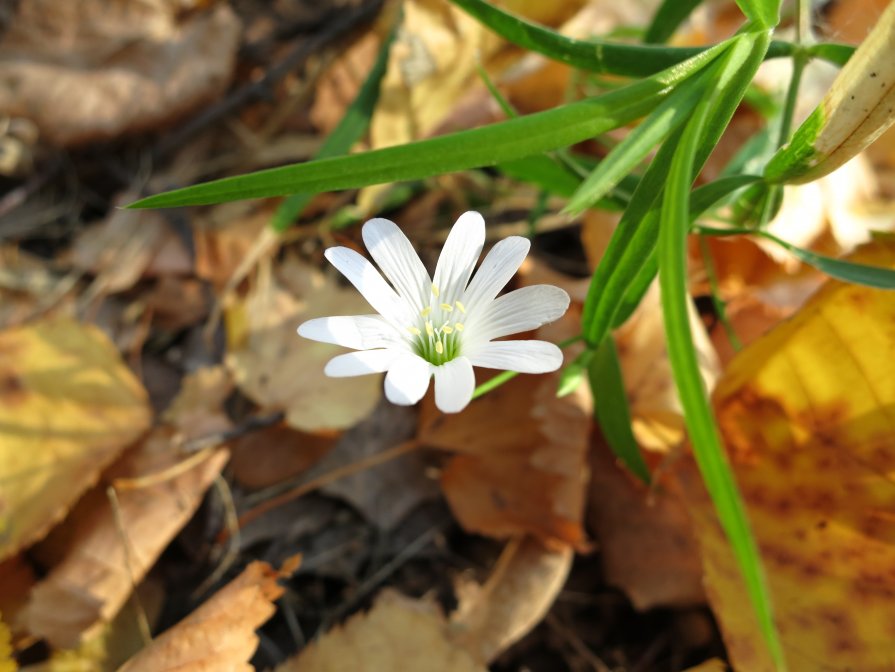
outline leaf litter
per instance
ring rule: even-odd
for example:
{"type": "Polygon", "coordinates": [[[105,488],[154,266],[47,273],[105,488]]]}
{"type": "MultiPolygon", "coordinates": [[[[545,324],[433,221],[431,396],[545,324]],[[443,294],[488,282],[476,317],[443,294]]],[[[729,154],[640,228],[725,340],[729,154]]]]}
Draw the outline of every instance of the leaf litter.
{"type": "MultiPolygon", "coordinates": [[[[521,376],[474,402],[457,418],[440,415],[429,396],[417,410],[388,406],[381,398],[381,380],[327,380],[322,367],[339,349],[298,340],[294,327],[311,316],[370,312],[322,262],[322,249],[340,244],[361,250],[357,219],[380,213],[400,223],[431,267],[450,222],[467,208],[487,209],[489,239],[533,233],[533,253],[515,283],[563,286],[574,300],[569,318],[536,336],[556,341],[576,334],[588,279],[618,218],[597,212],[575,221],[555,214],[563,202],[548,199],[542,219],[525,221],[540,201],[536,190],[488,172],[439,177],[405,191],[398,186],[318,196],[286,235],[265,234],[276,203],[233,204],[194,211],[128,213],[115,207],[140,195],[216,175],[308,158],[342,117],[390,24],[387,11],[370,27],[364,2],[340,3],[339,17],[288,3],[142,0],[70,8],[25,0],[0,40],[0,78],[20,83],[19,96],[0,91],[0,110],[8,119],[3,170],[20,182],[0,209],[0,669],[89,670],[494,670],[727,669],[763,670],[758,636],[692,465],[667,363],[655,290],[616,336],[637,441],[653,476],[648,486],[624,471],[599,432],[586,386],[557,399],[558,376],[521,376]],[[317,40],[310,58],[299,50],[302,40],[317,40]]],[[[884,670],[892,621],[883,600],[891,591],[886,473],[891,305],[881,292],[827,283],[816,273],[759,241],[709,240],[711,270],[693,244],[691,286],[702,365],[767,562],[788,647],[803,670],[822,669],[821,663],[884,670]],[[737,355],[711,303],[710,269],[744,349],[737,355]]],[[[501,113],[476,74],[479,60],[518,110],[535,112],[595,86],[564,66],[520,53],[441,0],[406,3],[405,21],[364,146],[383,146],[494,120],[501,113]]],[[[891,241],[872,232],[892,227],[891,132],[866,154],[818,183],[792,190],[771,227],[782,237],[833,257],[877,237],[858,257],[891,266],[891,241]]],[[[642,3],[522,2],[507,7],[581,39],[647,22],[642,3]]],[[[696,44],[733,30],[733,10],[705,9],[675,40],[696,44]]],[[[756,126],[754,110],[739,113],[718,155],[731,156],[756,126]]]]}

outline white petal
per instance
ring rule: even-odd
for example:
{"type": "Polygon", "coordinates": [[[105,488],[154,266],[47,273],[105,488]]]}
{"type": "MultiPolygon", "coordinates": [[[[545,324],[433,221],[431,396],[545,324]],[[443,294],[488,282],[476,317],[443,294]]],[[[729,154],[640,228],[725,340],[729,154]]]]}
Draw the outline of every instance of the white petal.
{"type": "Polygon", "coordinates": [[[431,375],[430,363],[413,353],[406,353],[393,360],[386,376],[385,383],[385,391],[387,399],[397,405],[412,405],[418,402],[423,396],[428,388],[431,375]]]}
{"type": "Polygon", "coordinates": [[[563,356],[561,351],[555,344],[543,341],[533,340],[522,340],[518,341],[499,341],[487,343],[466,354],[473,365],[488,368],[512,371],[523,373],[545,373],[557,370],[563,364],[563,356]]]}
{"type": "Polygon", "coordinates": [[[417,310],[427,305],[431,281],[427,272],[410,242],[397,225],[387,219],[377,218],[367,221],[363,228],[363,239],[368,250],[387,278],[405,300],[410,301],[417,310]]]}
{"type": "Polygon", "coordinates": [[[435,399],[436,405],[443,413],[455,413],[464,409],[470,401],[475,387],[475,380],[471,362],[465,357],[458,357],[442,365],[435,367],[434,371],[435,381],[435,399]]]}
{"type": "Polygon", "coordinates": [[[376,349],[349,353],[337,356],[330,360],[324,368],[324,373],[331,377],[350,377],[385,372],[400,353],[390,349],[376,349]]]}
{"type": "Polygon", "coordinates": [[[483,308],[475,320],[469,318],[466,325],[469,335],[467,343],[472,344],[535,329],[559,318],[567,311],[571,299],[563,289],[549,285],[536,285],[518,289],[498,298],[483,308]]]}
{"type": "Polygon", "coordinates": [[[362,350],[385,347],[401,343],[402,339],[398,336],[393,327],[380,316],[338,316],[313,319],[305,322],[298,327],[298,334],[303,337],[312,340],[339,345],[358,350],[362,350]]]}
{"type": "Polygon", "coordinates": [[[467,290],[465,301],[469,312],[478,312],[492,300],[493,300],[514,275],[524,260],[530,248],[530,240],[517,236],[513,236],[497,242],[485,258],[467,290]]]}
{"type": "Polygon", "coordinates": [[[325,250],[325,257],[352,283],[375,310],[396,324],[403,324],[409,321],[408,312],[397,294],[385,281],[372,264],[364,257],[353,250],[345,247],[336,247],[325,250]]]}
{"type": "Polygon", "coordinates": [[[451,302],[460,296],[468,283],[483,248],[485,237],[485,225],[482,217],[478,212],[469,211],[460,216],[450,232],[438,260],[433,281],[445,301],[451,302]]]}

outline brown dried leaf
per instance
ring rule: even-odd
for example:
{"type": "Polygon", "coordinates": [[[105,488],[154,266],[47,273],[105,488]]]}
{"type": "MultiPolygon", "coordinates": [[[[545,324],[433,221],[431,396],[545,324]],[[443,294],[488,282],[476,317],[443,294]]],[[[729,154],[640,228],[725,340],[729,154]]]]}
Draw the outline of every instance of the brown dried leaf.
{"type": "MultiPolygon", "coordinates": [[[[657,281],[650,289],[633,315],[617,333],[616,339],[622,371],[630,403],[634,432],[639,444],[646,450],[665,452],[682,443],[685,436],[682,410],[673,379],[665,345],[664,327],[657,281]]],[[[701,373],[707,389],[712,390],[720,370],[717,356],[691,302],[690,307],[690,321],[698,354],[701,373]]]]}
{"type": "Polygon", "coordinates": [[[291,572],[294,567],[279,573],[265,562],[255,561],[248,565],[243,572],[182,621],[158,637],[148,646],[121,667],[118,672],[254,672],[254,668],[247,662],[257,648],[258,640],[255,630],[276,612],[273,602],[283,594],[283,588],[278,585],[277,579],[291,572]]]}
{"type": "MultiPolygon", "coordinates": [[[[121,520],[121,529],[117,524],[110,502],[102,496],[87,497],[72,513],[67,532],[72,540],[67,554],[34,589],[22,617],[28,630],[59,648],[72,648],[94,635],[118,613],[131,594],[133,585],[141,580],[173,538],[198,508],[204,494],[225,463],[228,455],[223,450],[179,476],[149,487],[118,491],[121,520]]],[[[139,446],[127,454],[107,472],[106,478],[138,478],[160,472],[180,462],[184,457],[172,443],[170,430],[158,429],[139,446]]]]}
{"type": "Polygon", "coordinates": [[[569,546],[551,550],[532,538],[511,540],[496,564],[493,572],[484,585],[470,583],[458,585],[459,603],[457,610],[451,617],[451,639],[472,654],[475,659],[487,664],[528,633],[544,618],[563,586],[570,570],[574,554],[569,546]]]}
{"type": "Polygon", "coordinates": [[[0,332],[0,504],[0,560],[44,536],[82,494],[95,483],[101,471],[148,428],[150,416],[145,390],[122,362],[113,344],[96,328],[59,317],[0,332]]]}
{"type": "Polygon", "coordinates": [[[50,0],[25,0],[19,4],[0,45],[0,109],[3,115],[26,117],[35,122],[46,140],[64,146],[117,137],[124,133],[151,129],[179,118],[201,104],[217,97],[230,82],[241,24],[226,3],[217,3],[210,9],[181,15],[182,3],[176,0],[109,2],[105,0],[83,0],[73,3],[50,0]]]}
{"type": "Polygon", "coordinates": [[[258,282],[244,301],[229,306],[226,313],[228,351],[225,361],[241,391],[266,410],[285,410],[287,424],[300,430],[316,432],[350,427],[370,413],[382,395],[382,376],[373,375],[349,379],[330,378],[323,373],[325,362],[345,350],[337,346],[309,341],[298,336],[295,329],[304,320],[319,316],[368,314],[372,309],[354,288],[342,288],[334,274],[325,275],[299,261],[287,261],[279,268],[283,281],[273,278],[268,267],[262,267],[258,282]],[[289,283],[290,292],[283,285],[289,283]]]}
{"type": "Polygon", "coordinates": [[[343,625],[335,628],[303,650],[299,655],[288,660],[277,668],[276,672],[379,672],[390,670],[412,670],[416,672],[485,672],[487,668],[475,662],[472,656],[452,642],[444,616],[434,602],[426,599],[416,600],[405,597],[393,590],[387,589],[380,593],[372,609],[365,614],[355,615],[343,625]]]}
{"type": "MultiPolygon", "coordinates": [[[[559,373],[541,376],[522,375],[473,402],[463,413],[447,416],[436,410],[430,396],[423,401],[418,438],[424,444],[456,454],[447,464],[442,475],[442,486],[453,511],[462,525],[468,530],[500,538],[532,534],[544,541],[583,547],[585,543],[582,521],[584,494],[588,476],[587,457],[591,425],[591,399],[585,385],[562,399],[556,396],[559,373]]],[[[550,328],[557,332],[575,329],[576,317],[568,315],[550,328]]]]}
{"type": "MultiPolygon", "coordinates": [[[[108,218],[81,231],[72,246],[71,261],[76,268],[97,275],[96,284],[93,291],[104,294],[124,291],[134,286],[141,278],[166,273],[188,273],[192,265],[186,247],[175,235],[160,212],[114,209],[108,218]]],[[[138,195],[125,193],[116,200],[122,204],[136,199],[138,195]]]]}
{"type": "Polygon", "coordinates": [[[606,443],[600,440],[592,453],[589,512],[588,516],[601,552],[600,556],[607,582],[623,590],[637,610],[665,607],[678,608],[704,603],[703,574],[699,548],[686,510],[678,494],[669,488],[659,469],[656,475],[660,480],[649,488],[630,474],[617,460],[606,443]]]}

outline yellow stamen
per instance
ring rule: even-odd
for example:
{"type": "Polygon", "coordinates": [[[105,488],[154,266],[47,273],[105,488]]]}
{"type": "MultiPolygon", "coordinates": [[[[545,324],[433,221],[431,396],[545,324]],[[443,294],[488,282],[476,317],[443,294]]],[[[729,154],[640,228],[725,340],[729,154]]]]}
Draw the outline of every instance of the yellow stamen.
{"type": "Polygon", "coordinates": [[[447,312],[451,312],[453,309],[452,305],[447,303],[441,303],[440,306],[443,310],[447,312]]]}
{"type": "Polygon", "coordinates": [[[443,333],[447,334],[451,334],[454,330],[453,328],[447,325],[446,325],[442,327],[442,329],[443,333]]]}
{"type": "Polygon", "coordinates": [[[463,323],[459,322],[456,322],[453,328],[457,330],[457,331],[462,332],[465,328],[463,323]]]}
{"type": "Polygon", "coordinates": [[[420,336],[421,332],[418,328],[411,326],[412,327],[408,327],[408,331],[411,333],[415,336],[420,336]]]}
{"type": "Polygon", "coordinates": [[[456,306],[461,312],[462,313],[466,314],[466,309],[464,305],[461,301],[458,300],[454,302],[456,306]]]}
{"type": "Polygon", "coordinates": [[[444,350],[443,343],[439,340],[438,340],[435,345],[435,349],[438,354],[443,354],[444,350]]]}
{"type": "Polygon", "coordinates": [[[425,324],[426,333],[430,338],[434,336],[434,329],[432,324],[431,321],[426,321],[425,324]]]}
{"type": "Polygon", "coordinates": [[[440,293],[439,288],[433,282],[432,287],[432,294],[436,297],[438,297],[440,293]]]}
{"type": "Polygon", "coordinates": [[[426,317],[430,314],[432,310],[431,306],[423,308],[420,312],[420,316],[426,317]]]}

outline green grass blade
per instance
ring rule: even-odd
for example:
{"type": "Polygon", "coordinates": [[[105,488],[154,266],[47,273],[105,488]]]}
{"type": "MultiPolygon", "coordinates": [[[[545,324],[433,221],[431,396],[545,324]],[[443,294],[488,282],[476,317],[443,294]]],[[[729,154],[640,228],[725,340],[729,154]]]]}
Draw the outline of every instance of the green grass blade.
{"type": "Polygon", "coordinates": [[[685,129],[673,159],[664,193],[660,218],[659,251],[659,276],[668,352],[674,380],[680,396],[693,453],[741,572],[761,631],[778,670],[785,670],[784,655],[773,618],[771,599],[758,550],[734,476],[725,454],[701,375],[689,320],[686,267],[687,263],[687,237],[689,229],[689,193],[694,171],[694,162],[702,131],[711,105],[703,104],[685,129]]]}
{"type": "MultiPolygon", "coordinates": [[[[644,174],[629,204],[592,279],[582,317],[583,332],[588,343],[593,347],[602,342],[614,322],[630,286],[655,249],[658,232],[657,200],[663,189],[667,172],[681,132],[675,130],[662,146],[644,174]]],[[[710,84],[716,93],[706,129],[703,143],[696,158],[695,169],[701,167],[721,136],[744,94],[767,49],[769,33],[764,32],[738,35],[730,50],[712,66],[716,73],[705,73],[714,78],[710,84]]]]}
{"type": "Polygon", "coordinates": [[[645,33],[643,42],[653,44],[665,43],[683,22],[703,0],[664,0],[654,15],[652,20],[645,33]]]}
{"type": "Polygon", "coordinates": [[[572,197],[563,211],[574,214],[579,214],[595,204],[642,161],[650,151],[688,118],[698,102],[706,94],[707,86],[700,75],[683,83],[618,144],[595,168],[572,197]]]}
{"type": "MultiPolygon", "coordinates": [[[[381,45],[373,66],[355,98],[347,109],[339,123],[327,137],[314,158],[321,159],[347,154],[353,145],[362,138],[368,127],[379,96],[381,82],[386,72],[391,48],[402,18],[400,10],[394,24],[381,45]]],[[[314,195],[307,193],[297,193],[289,197],[279,206],[270,223],[275,231],[282,232],[297,220],[314,195]]]]}
{"type": "Polygon", "coordinates": [[[736,0],[738,6],[750,22],[763,29],[769,29],[774,27],[779,23],[780,17],[780,0],[736,0]]]}
{"type": "Polygon", "coordinates": [[[597,350],[588,370],[588,377],[594,400],[594,411],[604,436],[615,454],[629,470],[645,483],[650,484],[650,474],[632,430],[632,422],[618,354],[613,337],[607,337],[597,350]]]}
{"type": "MultiPolygon", "coordinates": [[[[585,71],[635,77],[647,76],[681,62],[700,52],[703,48],[681,48],[652,45],[633,45],[598,39],[583,40],[566,37],[550,29],[517,16],[483,0],[450,0],[455,4],[502,37],[519,46],[585,71]]],[[[804,50],[812,56],[824,59],[840,65],[847,59],[853,49],[847,45],[813,45],[804,50]]],[[[785,41],[773,41],[766,52],[766,58],[790,57],[802,48],[785,41]]]]}
{"type": "Polygon", "coordinates": [[[818,254],[791,244],[766,231],[755,231],[755,233],[772,241],[787,250],[801,261],[832,277],[843,281],[881,289],[895,289],[895,270],[889,268],[855,263],[818,254]]]}
{"type": "Polygon", "coordinates": [[[603,95],[545,111],[466,131],[364,153],[313,161],[226,178],[148,197],[128,206],[132,208],[170,207],[212,204],[242,199],[267,197],[355,188],[382,183],[423,178],[450,172],[493,165],[568,146],[621,126],[648,113],[674,90],[676,86],[711,62],[728,45],[724,43],[666,71],[603,95]]]}

